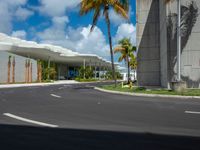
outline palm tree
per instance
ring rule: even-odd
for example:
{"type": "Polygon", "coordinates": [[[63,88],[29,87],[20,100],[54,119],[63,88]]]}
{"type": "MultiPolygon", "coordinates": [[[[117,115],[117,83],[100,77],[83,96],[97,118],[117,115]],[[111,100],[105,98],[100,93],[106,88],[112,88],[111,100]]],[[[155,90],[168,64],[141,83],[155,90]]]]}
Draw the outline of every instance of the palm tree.
{"type": "Polygon", "coordinates": [[[121,53],[121,55],[118,60],[120,62],[124,61],[123,60],[127,63],[128,75],[128,83],[130,83],[130,62],[131,58],[135,57],[134,56],[133,52],[136,51],[136,47],[132,45],[130,39],[126,38],[124,38],[117,43],[119,43],[119,47],[118,45],[114,50],[114,53],[121,53]]]}
{"type": "Polygon", "coordinates": [[[131,54],[130,61],[130,68],[134,70],[134,79],[136,79],[136,75],[135,77],[136,73],[137,65],[137,59],[134,54],[132,56],[131,54]]]}
{"type": "Polygon", "coordinates": [[[109,10],[112,9],[118,14],[127,19],[128,19],[129,4],[129,0],[82,0],[81,2],[80,15],[84,15],[90,12],[94,12],[93,20],[91,28],[91,32],[92,32],[101,14],[101,13],[103,9],[103,14],[105,18],[107,26],[108,32],[108,37],[109,41],[111,58],[112,66],[112,77],[115,82],[115,87],[116,85],[116,80],[114,62],[112,45],[112,41],[110,29],[110,25],[109,10]]]}

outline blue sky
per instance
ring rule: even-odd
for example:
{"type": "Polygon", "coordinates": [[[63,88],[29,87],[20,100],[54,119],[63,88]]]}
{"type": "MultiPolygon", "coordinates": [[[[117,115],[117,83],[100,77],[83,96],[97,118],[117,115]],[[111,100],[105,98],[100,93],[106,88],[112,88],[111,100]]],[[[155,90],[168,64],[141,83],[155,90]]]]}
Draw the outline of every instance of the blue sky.
{"type": "MultiPolygon", "coordinates": [[[[83,17],[79,15],[79,4],[81,0],[0,0],[0,23],[0,31],[9,35],[12,36],[27,40],[31,40],[35,41],[39,43],[46,43],[50,44],[59,45],[81,53],[90,53],[99,55],[109,60],[109,49],[107,37],[107,30],[105,22],[103,16],[99,19],[97,26],[92,33],[89,33],[90,25],[92,21],[92,13],[89,14],[83,17]]],[[[135,44],[135,5],[135,0],[130,0],[131,5],[130,8],[130,23],[115,14],[113,10],[110,10],[111,27],[111,31],[113,39],[113,45],[115,46],[118,40],[124,37],[128,37],[131,38],[132,43],[135,44]]]]}

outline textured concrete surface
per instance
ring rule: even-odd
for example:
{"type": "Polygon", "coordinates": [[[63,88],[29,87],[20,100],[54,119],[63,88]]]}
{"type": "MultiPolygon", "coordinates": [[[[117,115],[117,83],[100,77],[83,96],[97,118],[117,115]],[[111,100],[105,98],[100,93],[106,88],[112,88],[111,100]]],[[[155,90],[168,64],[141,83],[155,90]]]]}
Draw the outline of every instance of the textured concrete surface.
{"type": "MultiPolygon", "coordinates": [[[[177,13],[177,3],[178,2],[174,1],[166,6],[163,0],[137,0],[137,36],[138,58],[139,65],[138,66],[138,77],[139,85],[144,86],[156,86],[169,87],[172,81],[176,80],[176,74],[177,70],[176,67],[177,41],[176,39],[177,35],[176,31],[177,13]]],[[[182,19],[182,42],[181,65],[181,74],[182,80],[187,82],[187,86],[191,88],[200,88],[200,41],[200,17],[199,13],[200,9],[200,0],[181,0],[182,19]]]]}
{"type": "Polygon", "coordinates": [[[159,40],[159,18],[159,14],[158,10],[159,6],[159,0],[138,0],[137,3],[137,41],[138,53],[137,57],[138,61],[138,68],[137,72],[138,76],[137,75],[140,86],[146,86],[151,85],[156,86],[160,85],[160,64],[159,45],[160,47],[159,40]]]}
{"type": "MultiPolygon", "coordinates": [[[[14,55],[16,64],[15,67],[15,81],[18,82],[25,82],[25,62],[27,58],[23,57],[13,54],[6,52],[0,51],[0,83],[7,83],[8,67],[8,57],[11,56],[13,57],[14,55]]],[[[31,59],[30,58],[32,65],[32,75],[33,81],[36,81],[37,79],[37,62],[35,60],[31,59]]],[[[11,70],[10,75],[11,75],[10,77],[12,82],[12,57],[11,59],[11,70]]]]}

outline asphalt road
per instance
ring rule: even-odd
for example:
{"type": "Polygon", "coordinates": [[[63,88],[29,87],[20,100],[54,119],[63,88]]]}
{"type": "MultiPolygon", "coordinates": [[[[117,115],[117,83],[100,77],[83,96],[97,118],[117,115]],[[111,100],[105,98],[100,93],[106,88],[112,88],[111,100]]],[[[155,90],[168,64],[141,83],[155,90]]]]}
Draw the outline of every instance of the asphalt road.
{"type": "Polygon", "coordinates": [[[112,150],[130,150],[141,150],[145,149],[160,150],[177,150],[181,149],[186,150],[200,150],[200,100],[196,99],[177,99],[137,97],[105,93],[97,91],[92,88],[93,84],[77,84],[73,85],[62,85],[38,87],[31,87],[11,89],[0,89],[0,150],[12,150],[16,149],[23,150],[37,149],[46,150],[57,150],[61,149],[72,150],[112,150]]]}

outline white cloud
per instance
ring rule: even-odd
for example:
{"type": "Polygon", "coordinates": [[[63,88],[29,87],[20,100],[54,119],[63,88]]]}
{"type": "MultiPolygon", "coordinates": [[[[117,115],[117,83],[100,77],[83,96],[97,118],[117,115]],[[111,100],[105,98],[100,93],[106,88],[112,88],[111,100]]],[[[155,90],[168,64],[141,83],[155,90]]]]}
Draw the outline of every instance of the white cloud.
{"type": "MultiPolygon", "coordinates": [[[[112,9],[110,9],[109,13],[111,22],[115,24],[113,25],[117,25],[117,26],[123,23],[126,23],[127,21],[128,20],[122,17],[122,16],[118,14],[112,9]]],[[[133,12],[131,7],[130,6],[129,13],[130,14],[128,14],[130,18],[131,18],[134,13],[133,12]]]]}
{"type": "Polygon", "coordinates": [[[111,22],[115,24],[115,25],[119,25],[127,21],[125,20],[127,19],[125,19],[121,16],[116,13],[112,8],[109,13],[111,22]]]}
{"type": "Polygon", "coordinates": [[[11,35],[11,36],[16,37],[22,39],[26,39],[26,35],[27,35],[26,31],[22,30],[17,30],[19,31],[13,31],[11,35]]]}
{"type": "Polygon", "coordinates": [[[15,15],[18,19],[23,21],[24,20],[25,20],[29,17],[34,14],[34,12],[25,8],[20,7],[16,10],[15,15]]]}
{"type": "Polygon", "coordinates": [[[131,43],[135,45],[136,43],[136,29],[134,25],[132,24],[125,23],[121,24],[118,28],[117,32],[114,38],[114,42],[116,43],[123,38],[129,38],[131,39],[131,43]]]}
{"type": "MultiPolygon", "coordinates": [[[[78,52],[86,54],[96,54],[109,60],[110,60],[110,51],[108,43],[105,36],[99,27],[95,27],[93,32],[90,33],[91,24],[85,27],[72,28],[74,27],[66,27],[66,25],[67,21],[68,23],[66,15],[62,17],[58,17],[60,18],[54,17],[52,20],[52,26],[46,29],[42,32],[37,33],[37,39],[42,43],[47,43],[51,44],[58,45],[65,47],[78,52]]],[[[132,43],[135,44],[135,26],[132,24],[124,23],[119,26],[116,34],[113,38],[113,44],[116,45],[118,41],[125,37],[130,38],[132,43]]]]}
{"type": "Polygon", "coordinates": [[[76,7],[81,1],[82,0],[40,0],[41,6],[39,9],[41,13],[51,16],[60,16],[64,15],[67,9],[71,9],[76,7]]]}
{"type": "Polygon", "coordinates": [[[27,3],[27,0],[0,0],[0,17],[1,15],[0,20],[0,32],[7,33],[11,33],[12,29],[12,22],[15,16],[16,10],[27,3]]]}
{"type": "Polygon", "coordinates": [[[102,31],[97,27],[96,26],[94,30],[91,34],[90,31],[91,25],[90,25],[86,27],[80,27],[78,28],[68,27],[66,31],[65,28],[62,27],[58,28],[57,29],[55,25],[51,25],[53,26],[37,34],[38,37],[41,42],[42,43],[46,43],[58,45],[65,47],[84,54],[96,54],[102,57],[106,58],[110,57],[109,54],[109,47],[106,42],[106,39],[102,31]]]}
{"type": "Polygon", "coordinates": [[[0,1],[0,17],[1,15],[0,19],[0,23],[1,21],[0,26],[0,32],[7,33],[11,32],[12,28],[12,24],[11,23],[12,18],[11,14],[12,15],[9,11],[9,9],[6,3],[4,3],[0,1]]]}
{"type": "Polygon", "coordinates": [[[39,39],[39,40],[44,41],[48,40],[49,41],[54,41],[61,40],[65,39],[66,34],[65,31],[66,25],[69,21],[68,17],[67,16],[64,16],[60,17],[53,17],[52,20],[52,26],[46,29],[42,32],[37,33],[37,35],[39,39]]]}

